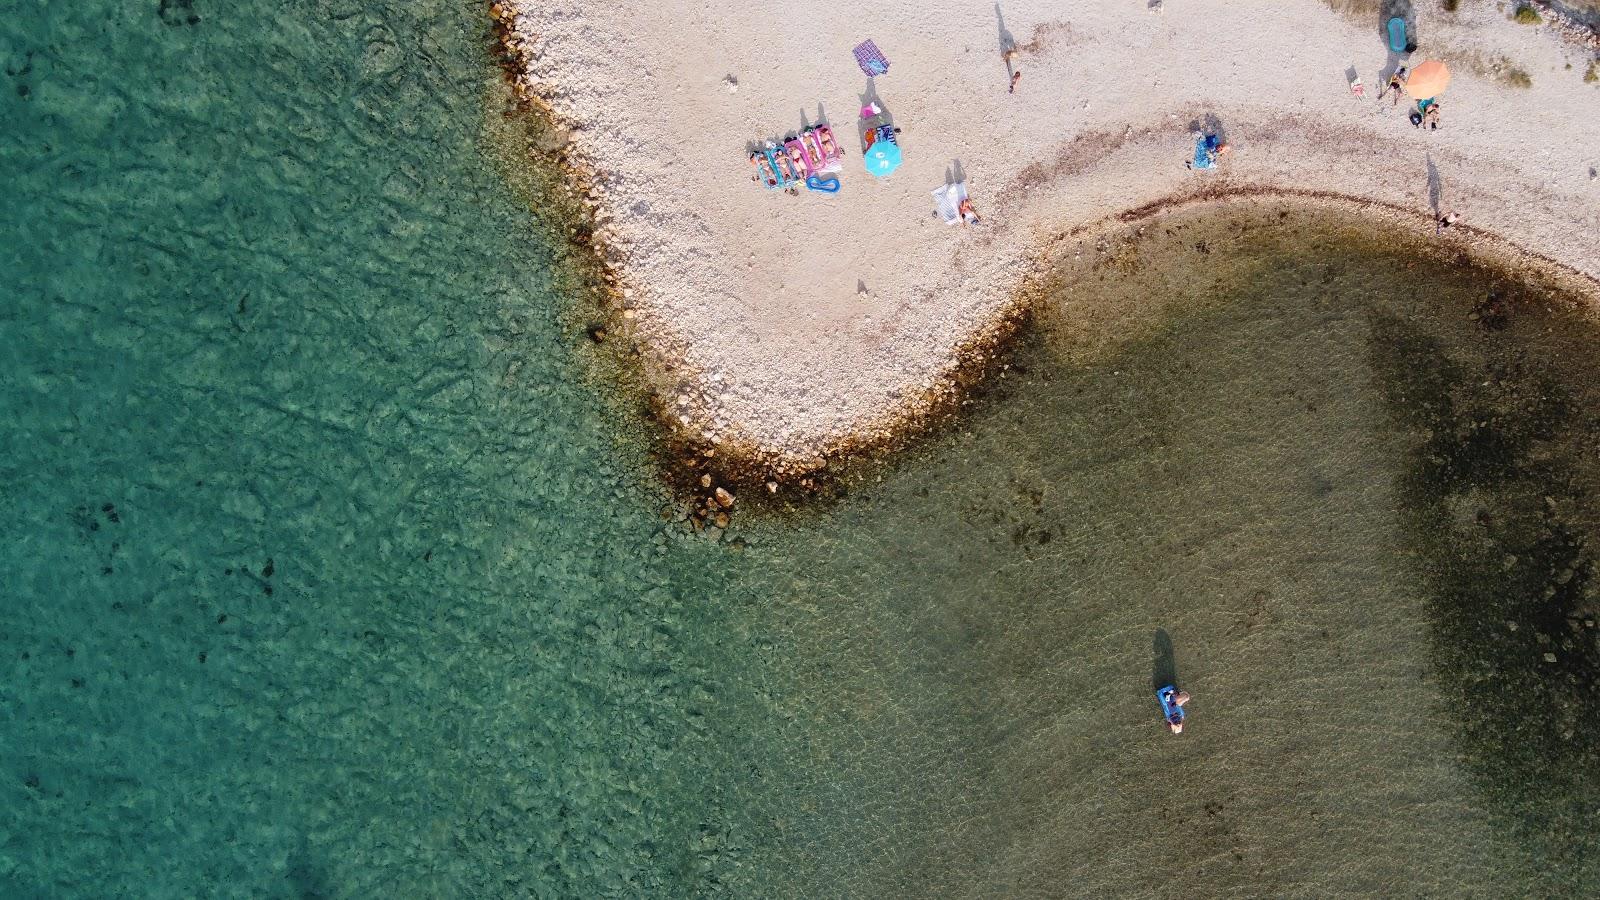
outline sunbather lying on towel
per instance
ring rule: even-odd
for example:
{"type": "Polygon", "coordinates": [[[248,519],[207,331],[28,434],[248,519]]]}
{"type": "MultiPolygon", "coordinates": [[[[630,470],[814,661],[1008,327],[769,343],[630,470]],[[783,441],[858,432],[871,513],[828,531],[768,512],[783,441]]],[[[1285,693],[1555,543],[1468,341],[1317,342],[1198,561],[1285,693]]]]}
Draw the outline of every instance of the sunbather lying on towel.
{"type": "Polygon", "coordinates": [[[839,157],[841,155],[838,147],[834,140],[830,129],[822,128],[815,129],[815,131],[825,157],[830,159],[839,157]]]}
{"type": "Polygon", "coordinates": [[[803,153],[800,142],[796,141],[785,144],[788,157],[794,169],[802,174],[810,171],[810,164],[803,153]]]}
{"type": "Polygon", "coordinates": [[[755,171],[750,180],[765,181],[766,187],[776,187],[778,182],[770,173],[770,167],[764,169],[762,165],[764,157],[761,153],[752,152],[749,156],[749,161],[755,171]]]}

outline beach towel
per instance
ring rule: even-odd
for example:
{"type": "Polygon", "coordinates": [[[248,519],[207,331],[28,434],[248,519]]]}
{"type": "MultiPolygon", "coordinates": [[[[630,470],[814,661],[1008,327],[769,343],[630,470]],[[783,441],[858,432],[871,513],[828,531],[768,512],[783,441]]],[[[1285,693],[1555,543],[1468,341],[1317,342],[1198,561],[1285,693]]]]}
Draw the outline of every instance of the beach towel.
{"type": "Polygon", "coordinates": [[[1201,135],[1197,137],[1192,166],[1196,169],[1212,169],[1215,165],[1215,155],[1220,142],[1215,135],[1201,135]]]}
{"type": "Polygon", "coordinates": [[[939,214],[946,224],[951,225],[960,224],[962,217],[959,208],[961,201],[967,198],[967,189],[964,181],[951,184],[947,184],[931,192],[935,200],[939,214]]]}
{"type": "Polygon", "coordinates": [[[852,49],[861,70],[870,77],[885,75],[889,70],[889,62],[872,40],[868,39],[852,49]]]}

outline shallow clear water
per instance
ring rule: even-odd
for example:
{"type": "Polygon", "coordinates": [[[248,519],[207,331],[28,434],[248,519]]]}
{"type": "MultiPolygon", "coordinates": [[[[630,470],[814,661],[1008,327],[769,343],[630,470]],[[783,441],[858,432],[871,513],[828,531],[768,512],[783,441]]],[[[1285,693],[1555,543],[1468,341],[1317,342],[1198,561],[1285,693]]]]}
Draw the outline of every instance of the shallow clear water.
{"type": "Polygon", "coordinates": [[[1419,256],[1357,222],[1265,211],[1196,212],[1154,223],[1143,240],[1088,247],[1040,332],[974,416],[773,549],[755,543],[766,604],[748,627],[770,661],[762,694],[785,739],[755,738],[749,752],[763,757],[756,827],[812,894],[843,883],[854,896],[1325,896],[1331,893],[1465,895],[1590,892],[1595,888],[1596,730],[1581,721],[1596,710],[1596,604],[1582,535],[1595,536],[1595,386],[1592,319],[1546,310],[1536,291],[1419,256]],[[1549,569],[1533,568],[1523,547],[1553,522],[1518,521],[1518,509],[1556,493],[1568,554],[1549,569]],[[1190,729],[1177,740],[1161,734],[1151,688],[1174,677],[1194,694],[1190,729]],[[1513,447],[1499,472],[1450,477],[1438,461],[1470,457],[1487,430],[1513,447]],[[1489,291],[1503,297],[1504,320],[1482,325],[1489,291]],[[1524,556],[1515,579],[1499,574],[1509,552],[1524,556]]]}
{"type": "Polygon", "coordinates": [[[1164,238],[1115,247],[1072,288],[969,421],[852,483],[839,503],[790,517],[742,515],[721,544],[687,533],[652,480],[636,426],[590,379],[560,255],[492,164],[496,99],[477,3],[184,5],[35,4],[0,21],[7,77],[1,196],[0,429],[0,798],[0,892],[8,896],[700,896],[1077,896],[1582,893],[1596,887],[1593,597],[1595,508],[1593,333],[1520,299],[1504,328],[1484,329],[1486,275],[1384,252],[1352,226],[1247,216],[1184,221],[1164,238]],[[1173,675],[1196,696],[1181,739],[1159,730],[1152,681],[1173,675]]]}

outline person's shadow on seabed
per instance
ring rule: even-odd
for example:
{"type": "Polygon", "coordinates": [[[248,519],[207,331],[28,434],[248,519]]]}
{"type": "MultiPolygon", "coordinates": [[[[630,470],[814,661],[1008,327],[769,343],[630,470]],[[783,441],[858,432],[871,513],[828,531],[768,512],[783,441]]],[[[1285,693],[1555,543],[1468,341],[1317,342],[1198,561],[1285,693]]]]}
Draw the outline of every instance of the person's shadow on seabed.
{"type": "Polygon", "coordinates": [[[1155,691],[1168,685],[1177,686],[1177,674],[1173,644],[1169,634],[1163,629],[1157,629],[1154,634],[1153,643],[1154,657],[1151,690],[1155,691]]]}

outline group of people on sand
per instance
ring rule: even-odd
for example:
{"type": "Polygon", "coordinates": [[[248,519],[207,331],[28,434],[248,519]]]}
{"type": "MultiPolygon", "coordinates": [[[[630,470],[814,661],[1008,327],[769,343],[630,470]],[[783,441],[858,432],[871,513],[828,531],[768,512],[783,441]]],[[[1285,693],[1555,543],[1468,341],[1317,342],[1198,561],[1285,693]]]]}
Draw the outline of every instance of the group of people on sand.
{"type": "MultiPolygon", "coordinates": [[[[1414,127],[1437,130],[1440,123],[1440,105],[1436,99],[1431,98],[1418,101],[1417,108],[1409,115],[1414,127]]],[[[1392,73],[1387,84],[1378,95],[1379,102],[1387,95],[1392,95],[1391,107],[1396,108],[1401,97],[1405,92],[1408,72],[1407,67],[1401,66],[1392,73]]]]}
{"type": "Polygon", "coordinates": [[[769,140],[764,148],[751,151],[747,156],[753,171],[751,179],[770,189],[782,188],[792,194],[797,194],[800,185],[805,184],[809,177],[837,170],[842,154],[829,128],[824,124],[807,128],[798,134],[790,134],[781,145],[769,140]]]}

